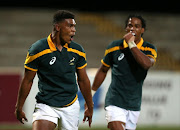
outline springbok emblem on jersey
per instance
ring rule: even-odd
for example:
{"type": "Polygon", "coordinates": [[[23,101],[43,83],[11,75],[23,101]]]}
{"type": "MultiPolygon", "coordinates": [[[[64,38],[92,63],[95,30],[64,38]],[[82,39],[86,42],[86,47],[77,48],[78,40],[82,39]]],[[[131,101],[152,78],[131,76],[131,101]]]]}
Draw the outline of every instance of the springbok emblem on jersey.
{"type": "Polygon", "coordinates": [[[75,60],[74,56],[69,62],[70,65],[74,65],[73,61],[75,61],[75,60]]]}

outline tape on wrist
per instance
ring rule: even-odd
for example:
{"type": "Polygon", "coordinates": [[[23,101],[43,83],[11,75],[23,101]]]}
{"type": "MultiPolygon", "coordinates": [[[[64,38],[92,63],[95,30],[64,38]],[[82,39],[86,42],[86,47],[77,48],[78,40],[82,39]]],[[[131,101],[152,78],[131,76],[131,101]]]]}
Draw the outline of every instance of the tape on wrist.
{"type": "Polygon", "coordinates": [[[130,49],[134,47],[137,47],[134,41],[132,41],[128,43],[130,49]]]}
{"type": "Polygon", "coordinates": [[[97,91],[91,90],[92,98],[96,92],[97,91]]]}

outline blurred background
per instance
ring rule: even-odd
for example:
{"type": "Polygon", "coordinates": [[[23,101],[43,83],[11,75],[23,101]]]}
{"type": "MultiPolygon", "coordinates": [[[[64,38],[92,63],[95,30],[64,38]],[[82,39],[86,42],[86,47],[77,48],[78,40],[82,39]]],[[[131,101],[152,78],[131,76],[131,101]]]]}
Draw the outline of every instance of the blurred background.
{"type": "MultiPolygon", "coordinates": [[[[108,44],[115,40],[121,39],[125,33],[124,30],[126,17],[130,14],[139,14],[143,16],[147,23],[147,29],[143,36],[144,40],[153,44],[157,47],[158,53],[157,62],[150,70],[144,84],[142,104],[142,110],[138,124],[138,130],[144,129],[151,130],[176,130],[180,130],[180,48],[180,11],[178,5],[173,2],[174,1],[168,3],[162,2],[160,3],[149,1],[145,3],[138,1],[130,1],[126,2],[113,0],[105,2],[106,1],[71,1],[60,0],[42,1],[27,1],[23,2],[17,1],[5,1],[3,0],[0,6],[0,90],[0,100],[1,104],[0,109],[0,129],[6,130],[11,129],[20,129],[22,130],[31,129],[31,120],[35,102],[34,97],[37,91],[37,77],[35,78],[32,90],[25,104],[24,110],[25,110],[30,121],[24,125],[19,124],[14,115],[14,108],[17,97],[18,88],[22,78],[24,70],[24,63],[27,53],[28,48],[35,42],[40,39],[46,37],[51,33],[52,27],[52,18],[54,13],[59,9],[66,9],[75,13],[76,17],[76,36],[74,37],[74,41],[82,45],[86,52],[88,65],[87,67],[88,75],[92,83],[93,79],[98,67],[101,65],[100,60],[104,57],[104,52],[108,44]]],[[[111,79],[110,78],[110,71],[106,79],[94,97],[95,107],[95,113],[93,119],[92,130],[106,130],[106,121],[104,115],[104,111],[103,107],[104,103],[104,97],[111,79]]],[[[81,105],[80,128],[82,130],[89,129],[87,124],[82,124],[83,108],[84,101],[80,92],[78,92],[79,100],[81,105]]]]}

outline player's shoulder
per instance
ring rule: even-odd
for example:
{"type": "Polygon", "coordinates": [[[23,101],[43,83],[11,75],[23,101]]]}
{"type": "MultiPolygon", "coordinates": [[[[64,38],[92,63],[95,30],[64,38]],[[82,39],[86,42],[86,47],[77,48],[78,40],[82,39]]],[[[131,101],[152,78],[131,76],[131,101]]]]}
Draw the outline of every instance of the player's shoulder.
{"type": "Polygon", "coordinates": [[[146,47],[151,48],[157,50],[155,46],[155,45],[152,44],[152,43],[145,41],[144,40],[142,47],[146,47]]]}
{"type": "Polygon", "coordinates": [[[71,41],[70,45],[69,43],[69,48],[75,49],[76,50],[84,52],[84,50],[83,46],[78,43],[74,41],[71,41]]]}
{"type": "Polygon", "coordinates": [[[47,38],[43,38],[43,39],[38,40],[30,46],[29,50],[28,51],[30,55],[34,55],[44,50],[49,48],[47,40],[47,38]]]}
{"type": "Polygon", "coordinates": [[[123,46],[123,39],[119,39],[121,40],[115,40],[110,43],[107,48],[108,49],[118,46],[123,46]]]}

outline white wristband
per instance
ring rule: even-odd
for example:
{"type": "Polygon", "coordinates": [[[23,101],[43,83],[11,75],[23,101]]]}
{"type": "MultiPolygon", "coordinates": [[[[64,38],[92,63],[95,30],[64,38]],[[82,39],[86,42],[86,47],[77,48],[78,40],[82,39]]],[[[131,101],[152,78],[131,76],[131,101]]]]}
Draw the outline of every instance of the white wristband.
{"type": "Polygon", "coordinates": [[[96,92],[97,91],[91,90],[92,98],[96,92]]]}
{"type": "Polygon", "coordinates": [[[137,47],[134,41],[132,41],[128,43],[130,49],[134,47],[137,47]]]}

